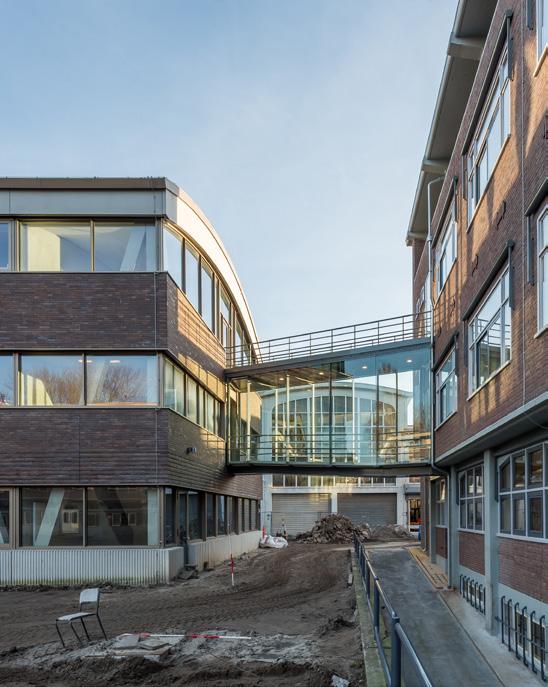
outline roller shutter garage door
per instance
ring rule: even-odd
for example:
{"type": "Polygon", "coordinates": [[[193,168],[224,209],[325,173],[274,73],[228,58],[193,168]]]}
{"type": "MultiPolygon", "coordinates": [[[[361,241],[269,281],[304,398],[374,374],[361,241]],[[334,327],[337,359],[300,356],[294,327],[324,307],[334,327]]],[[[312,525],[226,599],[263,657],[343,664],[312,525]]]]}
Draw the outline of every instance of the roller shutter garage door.
{"type": "Polygon", "coordinates": [[[359,524],[367,523],[370,525],[378,525],[393,524],[397,522],[397,494],[346,494],[338,493],[338,512],[350,518],[354,523],[359,524]]]}
{"type": "Polygon", "coordinates": [[[330,512],[330,494],[272,494],[272,533],[282,532],[284,523],[288,535],[295,535],[311,530],[317,520],[330,512]]]}

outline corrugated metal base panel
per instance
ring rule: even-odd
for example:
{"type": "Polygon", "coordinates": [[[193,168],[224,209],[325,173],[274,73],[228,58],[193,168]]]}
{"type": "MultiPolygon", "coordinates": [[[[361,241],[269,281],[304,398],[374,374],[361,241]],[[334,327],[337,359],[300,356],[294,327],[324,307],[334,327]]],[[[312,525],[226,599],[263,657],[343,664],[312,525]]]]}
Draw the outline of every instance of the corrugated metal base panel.
{"type": "Polygon", "coordinates": [[[205,565],[212,566],[216,564],[230,559],[231,552],[234,557],[258,548],[261,535],[261,531],[251,531],[246,533],[223,536],[212,538],[206,541],[190,542],[188,546],[189,552],[189,564],[195,566],[199,570],[203,569],[205,565]]]}
{"type": "Polygon", "coordinates": [[[108,582],[133,585],[166,583],[175,576],[184,565],[184,551],[182,547],[175,547],[163,549],[145,549],[121,548],[82,549],[78,548],[0,550],[0,585],[6,586],[23,585],[72,585],[99,582],[103,583],[108,582]]]}

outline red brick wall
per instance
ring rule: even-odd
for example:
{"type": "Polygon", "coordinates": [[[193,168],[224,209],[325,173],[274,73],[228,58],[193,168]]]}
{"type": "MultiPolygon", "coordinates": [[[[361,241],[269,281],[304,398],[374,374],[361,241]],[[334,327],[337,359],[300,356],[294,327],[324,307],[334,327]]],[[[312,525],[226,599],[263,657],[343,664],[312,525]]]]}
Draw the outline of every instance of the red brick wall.
{"type": "Polygon", "coordinates": [[[544,543],[499,537],[499,581],[504,584],[541,601],[548,602],[548,544],[544,543]]]}
{"type": "MultiPolygon", "coordinates": [[[[433,235],[441,229],[444,220],[443,209],[451,193],[454,176],[458,177],[458,257],[434,309],[435,361],[439,358],[456,330],[460,334],[457,347],[459,378],[459,404],[457,414],[436,431],[436,455],[440,455],[545,391],[547,387],[546,376],[538,373],[548,356],[548,332],[537,338],[537,285],[528,284],[526,270],[525,211],[546,175],[547,143],[545,139],[545,84],[548,77],[548,59],[536,75],[536,33],[525,26],[524,3],[519,0],[507,0],[498,4],[462,123],[433,218],[433,235]],[[466,182],[462,174],[464,146],[503,20],[504,13],[508,8],[514,11],[511,27],[514,59],[511,85],[511,133],[471,224],[467,228],[467,202],[461,190],[466,182]],[[514,309],[512,315],[512,361],[495,378],[468,400],[469,391],[465,361],[465,325],[461,318],[475,298],[497,259],[510,239],[515,242],[512,259],[514,309]]],[[[414,290],[420,288],[418,270],[414,290]]]]}
{"type": "Polygon", "coordinates": [[[465,532],[461,531],[459,534],[459,561],[460,565],[464,566],[481,574],[485,574],[484,545],[484,535],[471,532],[465,532]]]}
{"type": "Polygon", "coordinates": [[[447,558],[447,528],[443,527],[436,527],[436,554],[444,558],[447,558]]]}

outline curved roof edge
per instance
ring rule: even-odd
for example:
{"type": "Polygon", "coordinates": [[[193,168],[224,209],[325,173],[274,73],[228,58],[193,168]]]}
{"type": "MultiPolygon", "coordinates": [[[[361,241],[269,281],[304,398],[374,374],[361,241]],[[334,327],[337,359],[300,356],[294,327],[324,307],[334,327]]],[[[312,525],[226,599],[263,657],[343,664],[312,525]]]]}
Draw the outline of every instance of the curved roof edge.
{"type": "MultiPolygon", "coordinates": [[[[427,194],[428,184],[446,171],[451,157],[477,69],[483,51],[483,47],[498,0],[459,0],[452,29],[450,33],[443,72],[424,154],[419,173],[406,239],[409,245],[413,239],[426,239],[428,231],[428,209],[427,194]]],[[[432,191],[433,209],[441,189],[437,184],[432,191]]]]}

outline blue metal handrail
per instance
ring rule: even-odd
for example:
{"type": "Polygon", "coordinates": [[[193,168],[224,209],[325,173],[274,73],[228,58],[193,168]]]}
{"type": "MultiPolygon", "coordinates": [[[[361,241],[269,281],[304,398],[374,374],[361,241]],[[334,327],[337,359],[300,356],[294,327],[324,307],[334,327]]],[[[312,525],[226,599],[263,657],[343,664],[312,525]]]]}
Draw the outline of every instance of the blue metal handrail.
{"type": "Polygon", "coordinates": [[[386,682],[389,687],[402,687],[402,649],[414,669],[420,681],[421,687],[433,687],[433,684],[419,658],[409,638],[401,625],[399,616],[395,611],[386,595],[361,542],[355,534],[354,539],[354,546],[359,566],[368,605],[373,621],[375,638],[386,682]],[[390,625],[390,664],[389,662],[382,641],[380,626],[381,599],[389,617],[390,625]],[[373,605],[371,601],[371,580],[373,580],[373,605]]]}

